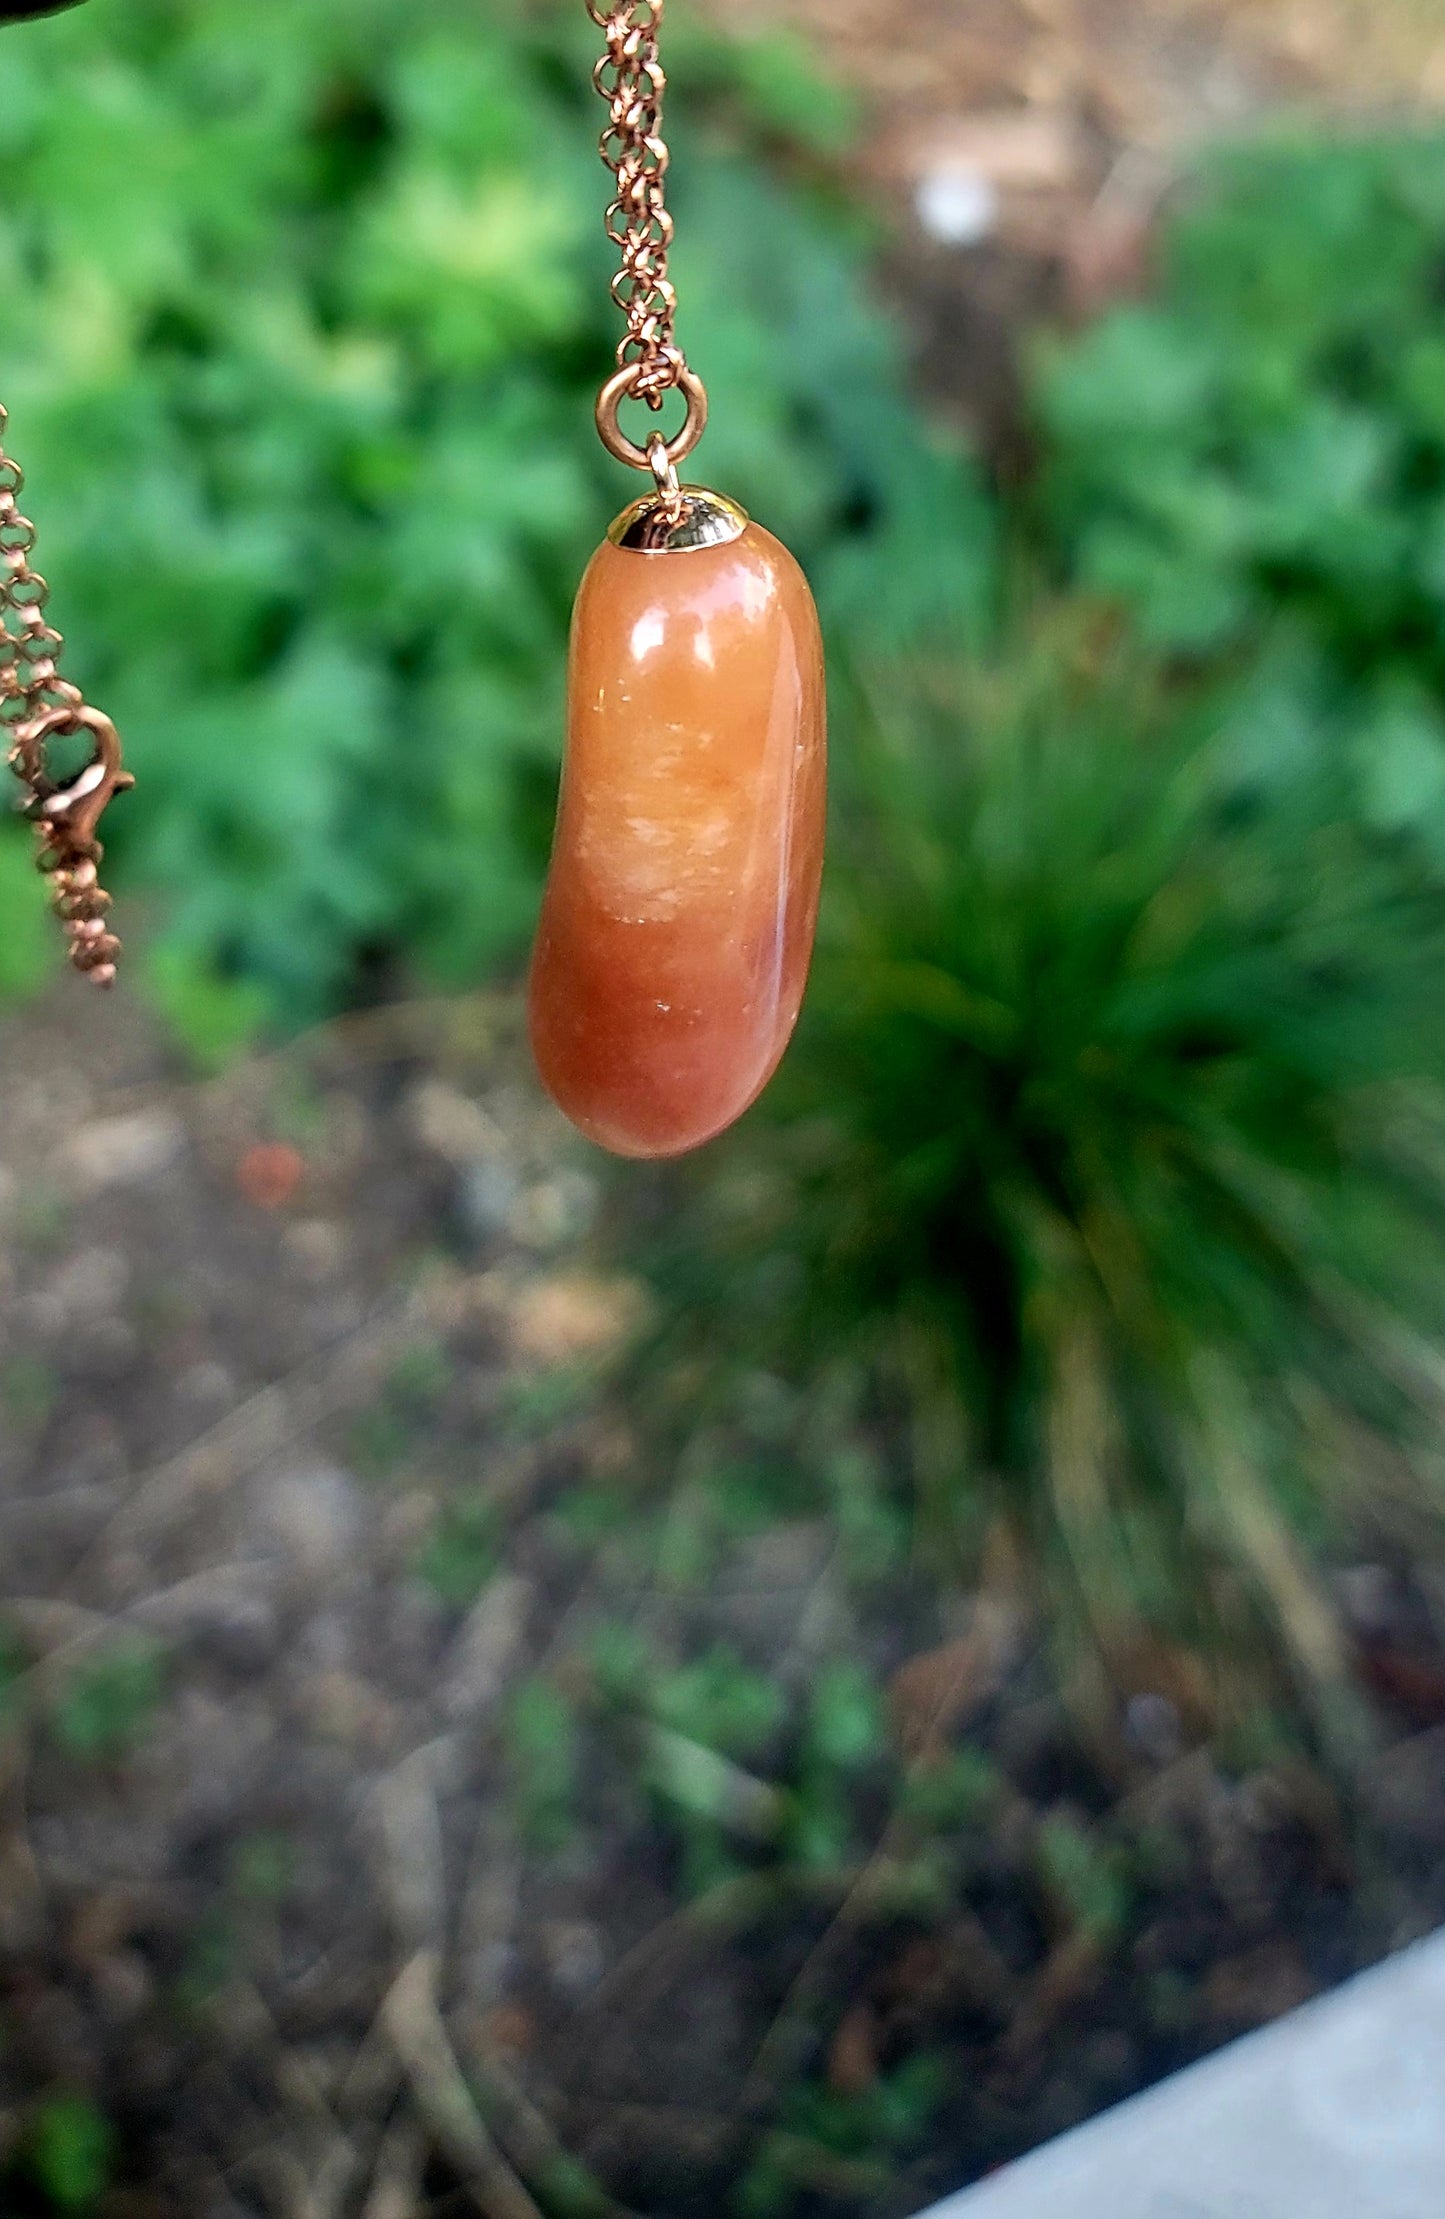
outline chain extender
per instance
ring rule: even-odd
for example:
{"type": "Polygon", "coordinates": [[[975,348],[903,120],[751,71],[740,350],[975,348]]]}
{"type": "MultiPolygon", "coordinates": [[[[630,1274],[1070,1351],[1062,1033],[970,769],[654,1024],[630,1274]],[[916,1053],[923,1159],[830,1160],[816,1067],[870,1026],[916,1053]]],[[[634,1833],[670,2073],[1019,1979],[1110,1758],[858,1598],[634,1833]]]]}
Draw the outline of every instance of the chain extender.
{"type": "Polygon", "coordinates": [[[64,926],[72,965],[99,987],[113,985],[121,945],[105,921],[112,901],[98,882],[103,850],[96,834],[99,821],[112,796],[135,784],[123,767],[120,741],[111,720],[86,704],[79,688],[58,674],[63,638],[45,617],[50,588],[30,562],[36,539],[35,526],[18,509],[24,476],[3,445],[9,417],[0,405],[0,723],[8,742],[7,762],[29,793],[24,809],[39,838],[38,868],[52,881],[55,909],[64,926]],[[83,739],[90,756],[80,769],[59,780],[51,776],[46,753],[55,741],[83,739]]]}
{"type": "Polygon", "coordinates": [[[660,486],[676,486],[676,465],[697,445],[707,421],[707,397],[701,381],[690,368],[675,335],[677,295],[668,270],[675,225],[665,200],[670,151],[662,130],[666,78],[659,51],[665,0],[619,0],[610,8],[585,0],[589,17],[605,34],[606,50],[594,69],[594,82],[610,113],[599,146],[602,160],[615,177],[617,190],[606,216],[606,232],[622,258],[610,290],[627,323],[617,351],[618,371],[603,388],[597,407],[598,431],[610,454],[635,468],[652,470],[660,486]],[[669,442],[657,433],[642,447],[620,430],[619,411],[623,399],[642,400],[657,413],[667,391],[679,389],[688,409],[682,430],[669,442]]]}

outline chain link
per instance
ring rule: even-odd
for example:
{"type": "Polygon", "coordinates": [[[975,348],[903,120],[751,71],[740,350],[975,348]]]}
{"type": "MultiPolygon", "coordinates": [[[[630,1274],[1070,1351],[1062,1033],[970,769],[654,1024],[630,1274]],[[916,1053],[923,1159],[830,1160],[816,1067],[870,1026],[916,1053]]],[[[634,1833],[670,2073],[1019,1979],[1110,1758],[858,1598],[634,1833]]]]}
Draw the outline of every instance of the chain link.
{"type": "Polygon", "coordinates": [[[9,417],[0,405],[0,727],[7,743],[7,761],[30,795],[25,808],[39,839],[38,867],[52,880],[55,908],[66,930],[71,962],[100,986],[113,984],[120,944],[105,922],[110,900],[97,881],[103,853],[95,828],[112,795],[134,784],[122,766],[119,740],[109,719],[86,705],[79,687],[58,673],[64,641],[46,616],[50,587],[30,563],[36,540],[35,526],[18,508],[24,476],[3,445],[9,417]],[[78,772],[58,782],[47,768],[47,747],[59,738],[85,738],[91,758],[78,772]]]}
{"type": "Polygon", "coordinates": [[[676,293],[667,268],[675,228],[665,200],[670,153],[661,129],[666,80],[658,54],[665,0],[620,0],[611,8],[586,0],[589,16],[606,36],[606,51],[595,67],[594,82],[610,113],[600,144],[601,158],[617,179],[617,193],[607,212],[606,229],[622,260],[610,290],[628,325],[617,352],[619,370],[631,371],[630,394],[659,411],[664,395],[682,381],[689,366],[675,339],[676,293]]]}

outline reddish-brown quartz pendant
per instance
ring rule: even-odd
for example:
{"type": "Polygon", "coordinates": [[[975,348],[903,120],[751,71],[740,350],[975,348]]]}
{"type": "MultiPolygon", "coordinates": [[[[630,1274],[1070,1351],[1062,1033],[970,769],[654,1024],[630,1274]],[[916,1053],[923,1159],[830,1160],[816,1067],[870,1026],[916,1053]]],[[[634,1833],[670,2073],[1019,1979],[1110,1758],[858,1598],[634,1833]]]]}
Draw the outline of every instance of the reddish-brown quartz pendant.
{"type": "Polygon", "coordinates": [[[826,722],[822,648],[815,605],[800,568],[782,545],[722,498],[687,488],[679,499],[649,498],[621,518],[584,577],[572,628],[567,751],[557,832],[530,982],[530,1031],[539,1070],[555,1101],[588,1138],[632,1159],[677,1156],[717,1136],[752,1104],[777,1068],[798,1016],[813,947],[824,842],[826,722]]]}

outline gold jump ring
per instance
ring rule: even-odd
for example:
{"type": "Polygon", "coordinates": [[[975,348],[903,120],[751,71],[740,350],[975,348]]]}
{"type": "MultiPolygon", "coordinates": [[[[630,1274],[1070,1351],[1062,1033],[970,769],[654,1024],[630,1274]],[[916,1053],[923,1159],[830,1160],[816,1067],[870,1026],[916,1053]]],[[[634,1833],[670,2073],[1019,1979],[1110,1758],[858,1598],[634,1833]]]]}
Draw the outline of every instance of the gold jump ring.
{"type": "MultiPolygon", "coordinates": [[[[622,431],[618,414],[623,400],[641,398],[635,387],[641,365],[627,364],[608,380],[597,399],[596,418],[599,435],[608,452],[617,460],[637,470],[650,471],[652,443],[645,447],[637,444],[622,431]]],[[[707,425],[709,403],[703,382],[688,366],[678,370],[675,384],[685,399],[687,412],[681,429],[665,446],[667,461],[674,469],[696,448],[707,425]]]]}

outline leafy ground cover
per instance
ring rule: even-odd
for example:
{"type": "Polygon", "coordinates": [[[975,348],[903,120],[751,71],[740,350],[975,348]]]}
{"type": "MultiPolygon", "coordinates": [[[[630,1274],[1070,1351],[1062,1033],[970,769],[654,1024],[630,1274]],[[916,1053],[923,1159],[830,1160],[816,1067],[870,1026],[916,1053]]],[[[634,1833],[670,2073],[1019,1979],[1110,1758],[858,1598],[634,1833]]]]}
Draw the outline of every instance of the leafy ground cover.
{"type": "MultiPolygon", "coordinates": [[[[5,390],[80,674],[120,722],[149,798],[114,829],[120,885],[151,904],[151,986],[198,1053],[219,1055],[264,1020],[322,1015],[394,964],[468,986],[523,945],[545,848],[558,745],[565,626],[577,572],[632,487],[596,448],[590,402],[615,338],[587,18],[573,7],[474,9],[461,0],[219,1],[201,13],[144,0],[122,12],[89,7],[9,40],[3,146],[24,187],[0,218],[15,293],[5,390]]],[[[966,468],[927,437],[904,396],[890,327],[868,300],[855,222],[833,195],[789,188],[754,157],[764,145],[834,146],[843,119],[824,91],[683,28],[671,128],[688,155],[676,180],[690,340],[714,395],[711,473],[769,517],[811,563],[836,621],[874,633],[914,610],[976,599],[988,524],[966,468]]],[[[7,920],[28,900],[17,844],[3,879],[7,920]]],[[[25,925],[11,966],[21,979],[33,953],[25,925]]]]}
{"type": "Polygon", "coordinates": [[[1130,606],[1147,635],[1182,656],[1216,658],[1269,643],[1271,684],[1294,700],[1296,716],[1349,765],[1360,813],[1384,835],[1407,834],[1439,860],[1445,740],[1441,719],[1445,446],[1437,292],[1445,234],[1445,143],[1429,134],[1342,143],[1279,136],[1213,159],[1170,224],[1159,298],[1115,313],[1046,366],[1039,395],[1048,456],[1041,489],[1070,574],[1130,606]]]}

